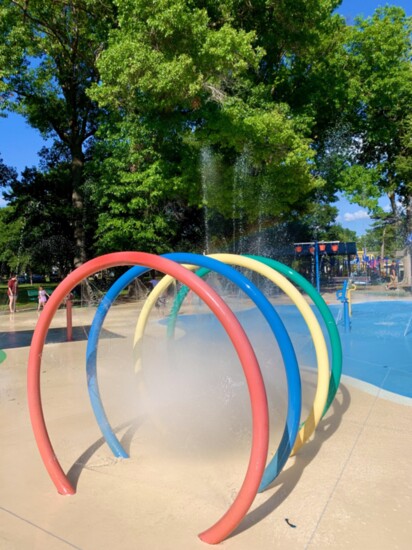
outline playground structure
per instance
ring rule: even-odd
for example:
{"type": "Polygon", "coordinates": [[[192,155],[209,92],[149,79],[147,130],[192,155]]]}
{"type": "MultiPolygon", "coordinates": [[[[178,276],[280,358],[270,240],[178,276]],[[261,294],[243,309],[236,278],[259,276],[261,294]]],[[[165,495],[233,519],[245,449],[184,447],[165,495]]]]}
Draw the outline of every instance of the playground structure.
{"type": "MultiPolygon", "coordinates": [[[[237,353],[243,369],[249,392],[252,414],[252,440],[249,464],[243,484],[228,511],[211,527],[199,535],[203,541],[214,544],[222,541],[237,527],[249,509],[258,491],[263,490],[275,479],[291,453],[296,453],[309,438],[334,399],[340,380],[342,359],[341,345],[335,322],[323,300],[306,280],[288,267],[267,258],[218,255],[212,258],[188,254],[172,254],[161,257],[139,252],[121,252],[105,255],[90,261],[71,273],[55,290],[40,317],[34,333],[29,357],[28,378],[28,397],[30,414],[35,438],[45,466],[59,493],[68,495],[75,492],[57,460],[48,435],[43,415],[40,392],[41,357],[47,332],[53,317],[61,302],[80,281],[99,270],[121,265],[135,265],[112,286],[99,304],[89,337],[86,364],[89,390],[92,406],[103,435],[116,456],[127,457],[108,422],[99,395],[96,371],[97,348],[100,330],[106,314],[118,294],[132,280],[149,269],[155,269],[169,275],[156,286],[142,310],[136,328],[134,348],[135,368],[140,369],[139,348],[148,314],[162,291],[176,278],[206,303],[224,327],[237,353]],[[214,270],[229,278],[245,291],[263,313],[279,343],[286,370],[288,390],[288,411],[284,433],[275,460],[266,465],[268,450],[268,410],[265,387],[255,353],[247,336],[235,315],[219,295],[201,279],[205,272],[191,273],[197,266],[204,270],[214,270]],[[286,330],[269,301],[249,280],[226,264],[237,265],[260,272],[287,293],[299,310],[308,326],[315,346],[318,366],[318,378],[315,399],[309,416],[300,427],[301,405],[299,372],[291,343],[286,330]],[[290,281],[307,293],[318,309],[326,324],[332,351],[332,361],[330,369],[326,344],[322,331],[305,299],[290,281]]],[[[174,307],[169,320],[168,335],[173,336],[173,325],[185,292],[184,288],[174,307]]]]}
{"type": "Polygon", "coordinates": [[[334,275],[342,275],[344,267],[349,278],[351,275],[351,259],[357,258],[357,250],[355,242],[326,241],[319,241],[315,240],[310,242],[298,242],[294,243],[294,251],[296,260],[310,259],[311,282],[320,294],[321,282],[321,272],[325,278],[326,272],[328,272],[328,277],[330,277],[334,271],[334,275]],[[336,262],[336,258],[343,259],[343,262],[336,262]]]}

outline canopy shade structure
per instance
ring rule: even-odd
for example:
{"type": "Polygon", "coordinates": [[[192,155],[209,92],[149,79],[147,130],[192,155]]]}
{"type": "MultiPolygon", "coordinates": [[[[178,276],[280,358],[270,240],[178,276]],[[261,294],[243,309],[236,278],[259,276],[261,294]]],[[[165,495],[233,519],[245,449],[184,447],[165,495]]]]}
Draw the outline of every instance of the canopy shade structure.
{"type": "Polygon", "coordinates": [[[294,252],[300,256],[306,256],[313,255],[315,251],[315,245],[316,243],[319,249],[319,253],[331,256],[336,255],[357,255],[356,242],[324,241],[313,241],[311,242],[298,242],[294,243],[294,252]]]}

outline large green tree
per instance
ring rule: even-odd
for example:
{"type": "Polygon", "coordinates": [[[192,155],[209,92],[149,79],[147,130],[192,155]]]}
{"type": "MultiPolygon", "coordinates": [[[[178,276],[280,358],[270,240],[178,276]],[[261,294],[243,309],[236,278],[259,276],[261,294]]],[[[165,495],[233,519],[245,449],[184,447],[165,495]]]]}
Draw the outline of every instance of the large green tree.
{"type": "Polygon", "coordinates": [[[86,259],[86,248],[84,190],[84,166],[88,147],[97,129],[101,112],[96,103],[88,96],[87,91],[93,83],[97,83],[100,79],[96,64],[96,60],[106,44],[108,31],[114,24],[113,6],[110,0],[4,0],[0,0],[0,87],[2,107],[22,114],[31,126],[40,130],[44,137],[55,139],[64,145],[70,158],[70,200],[74,208],[72,212],[72,228],[74,247],[74,264],[78,265],[86,259]]]}
{"type": "MultiPolygon", "coordinates": [[[[0,210],[0,276],[8,275],[12,271],[17,271],[19,260],[19,253],[21,229],[21,221],[10,222],[10,216],[14,209],[7,207],[2,207],[0,210]]],[[[0,156],[0,188],[6,188],[17,181],[17,172],[5,164],[0,156]]]]}
{"type": "Polygon", "coordinates": [[[199,209],[188,205],[197,201],[189,195],[194,192],[188,178],[193,169],[188,150],[181,141],[178,133],[159,131],[159,123],[151,119],[145,121],[130,115],[126,119],[112,116],[101,128],[99,132],[100,139],[93,146],[93,161],[87,166],[87,185],[98,213],[98,225],[95,237],[96,251],[101,252],[134,249],[156,253],[160,253],[173,248],[190,249],[201,245],[202,236],[199,231],[202,226],[199,209]]]}
{"type": "Polygon", "coordinates": [[[9,220],[13,212],[13,208],[7,206],[0,209],[0,275],[3,277],[8,277],[10,273],[18,271],[21,267],[25,265],[27,260],[28,260],[26,256],[22,257],[20,253],[20,243],[22,231],[22,221],[20,220],[13,222],[9,220]]]}
{"type": "Polygon", "coordinates": [[[377,9],[373,16],[365,19],[357,19],[354,26],[347,29],[348,36],[344,47],[343,58],[349,75],[348,84],[349,95],[345,113],[345,120],[348,127],[346,143],[342,156],[342,170],[339,182],[346,193],[359,204],[381,215],[378,205],[378,198],[385,195],[389,198],[393,216],[397,215],[397,202],[400,201],[407,214],[408,228],[412,231],[411,175],[409,163],[411,133],[410,128],[412,96],[412,46],[411,42],[412,18],[406,17],[402,8],[386,7],[377,9]]]}
{"type": "MultiPolygon", "coordinates": [[[[388,6],[376,10],[372,17],[356,19],[354,27],[348,27],[343,57],[349,75],[348,84],[348,102],[344,115],[349,129],[347,142],[342,155],[342,168],[336,182],[353,201],[369,209],[373,216],[381,221],[377,225],[382,237],[382,249],[392,231],[402,237],[405,245],[407,236],[412,234],[412,185],[410,163],[411,146],[412,64],[412,17],[407,17],[401,8],[388,6]],[[389,199],[391,210],[389,214],[379,206],[379,198],[385,196],[389,199]]],[[[410,261],[406,260],[406,280],[411,281],[410,261]]]]}
{"type": "Polygon", "coordinates": [[[124,174],[123,180],[128,182],[128,192],[114,194],[114,186],[105,200],[103,187],[100,202],[111,208],[111,216],[102,213],[100,231],[104,234],[122,224],[121,219],[135,204],[135,215],[140,217],[151,209],[157,197],[166,190],[201,205],[205,149],[220,166],[218,181],[208,199],[208,204],[226,216],[233,215],[234,201],[240,201],[236,208],[246,216],[248,224],[256,224],[259,215],[274,222],[303,211],[311,194],[324,183],[312,170],[315,155],[310,138],[312,122],[307,113],[294,113],[284,101],[274,100],[274,70],[289,62],[284,53],[289,50],[291,58],[299,53],[298,41],[305,35],[308,44],[313,44],[321,30],[316,26],[326,18],[337,2],[314,1],[321,13],[314,20],[314,13],[303,3],[291,10],[289,23],[295,30],[294,39],[281,45],[288,32],[283,28],[283,40],[274,33],[271,40],[268,31],[260,37],[268,22],[280,31],[284,26],[287,11],[278,10],[276,3],[257,2],[254,8],[247,2],[207,2],[180,0],[164,0],[154,3],[147,0],[118,1],[119,27],[111,31],[108,49],[101,54],[98,64],[103,83],[94,86],[92,96],[101,106],[119,110],[126,128],[121,141],[124,174]],[[302,16],[304,31],[301,23],[292,23],[298,11],[302,16]],[[239,182],[234,182],[241,172],[243,191],[239,193],[239,182]],[[139,201],[130,201],[130,193],[139,197],[139,201]],[[271,67],[276,57],[276,67],[271,67]]]}
{"type": "Polygon", "coordinates": [[[40,168],[26,168],[20,177],[13,171],[8,171],[9,177],[2,182],[6,189],[3,194],[8,203],[7,207],[4,211],[4,221],[14,227],[20,227],[18,245],[13,238],[8,245],[8,249],[13,248],[14,252],[13,258],[15,270],[45,273],[50,273],[52,267],[57,268],[62,276],[67,274],[73,266],[74,244],[71,237],[70,239],[73,207],[71,203],[71,180],[70,159],[60,151],[44,149],[41,153],[40,168]]]}
{"type": "MultiPolygon", "coordinates": [[[[98,210],[97,250],[102,251],[132,247],[159,252],[191,241],[200,247],[201,205],[219,221],[225,239],[232,230],[225,221],[233,216],[243,231],[298,219],[306,220],[310,232],[329,230],[336,211],[332,206],[339,188],[356,195],[373,208],[381,191],[382,163],[360,152],[359,144],[365,145],[367,87],[361,88],[363,71],[367,74],[366,50],[360,45],[370,28],[347,29],[342,18],[333,13],[340,0],[224,0],[218,3],[211,0],[74,0],[44,1],[0,0],[0,88],[4,106],[22,113],[30,123],[63,146],[69,159],[72,209],[66,208],[76,243],[75,265],[82,262],[87,255],[87,199],[92,198],[98,210]]],[[[410,128],[404,116],[399,154],[394,156],[397,176],[409,172],[408,153],[410,128]]],[[[392,31],[397,19],[403,19],[395,9],[389,21],[392,31]]]]}

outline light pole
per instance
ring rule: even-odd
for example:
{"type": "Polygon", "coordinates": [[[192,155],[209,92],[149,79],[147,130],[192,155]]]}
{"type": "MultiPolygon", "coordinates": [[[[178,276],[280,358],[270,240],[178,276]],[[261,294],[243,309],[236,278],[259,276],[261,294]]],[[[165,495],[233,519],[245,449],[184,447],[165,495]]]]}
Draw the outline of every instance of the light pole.
{"type": "Polygon", "coordinates": [[[316,239],[314,244],[315,252],[315,269],[316,287],[319,294],[320,292],[320,280],[319,259],[319,244],[317,240],[316,239]]]}
{"type": "Polygon", "coordinates": [[[311,259],[311,281],[312,285],[316,286],[317,291],[320,293],[320,275],[319,248],[319,244],[317,240],[306,243],[294,243],[295,250],[299,255],[302,251],[304,245],[309,248],[309,251],[311,259]]]}

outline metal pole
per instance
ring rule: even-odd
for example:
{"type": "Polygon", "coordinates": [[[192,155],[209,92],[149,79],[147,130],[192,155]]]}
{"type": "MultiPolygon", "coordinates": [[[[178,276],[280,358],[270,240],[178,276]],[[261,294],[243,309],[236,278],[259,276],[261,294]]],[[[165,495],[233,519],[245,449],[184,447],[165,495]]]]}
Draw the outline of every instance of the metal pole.
{"type": "Polygon", "coordinates": [[[344,313],[344,324],[345,332],[350,332],[351,326],[349,310],[349,303],[347,298],[346,295],[343,303],[344,313]]]}
{"type": "Polygon", "coordinates": [[[316,283],[316,287],[318,292],[320,293],[320,282],[319,263],[319,246],[318,241],[315,241],[315,265],[316,283]]]}
{"type": "Polygon", "coordinates": [[[67,341],[72,341],[73,339],[72,324],[72,304],[71,297],[69,294],[69,297],[66,301],[66,311],[67,333],[67,341]]]}

